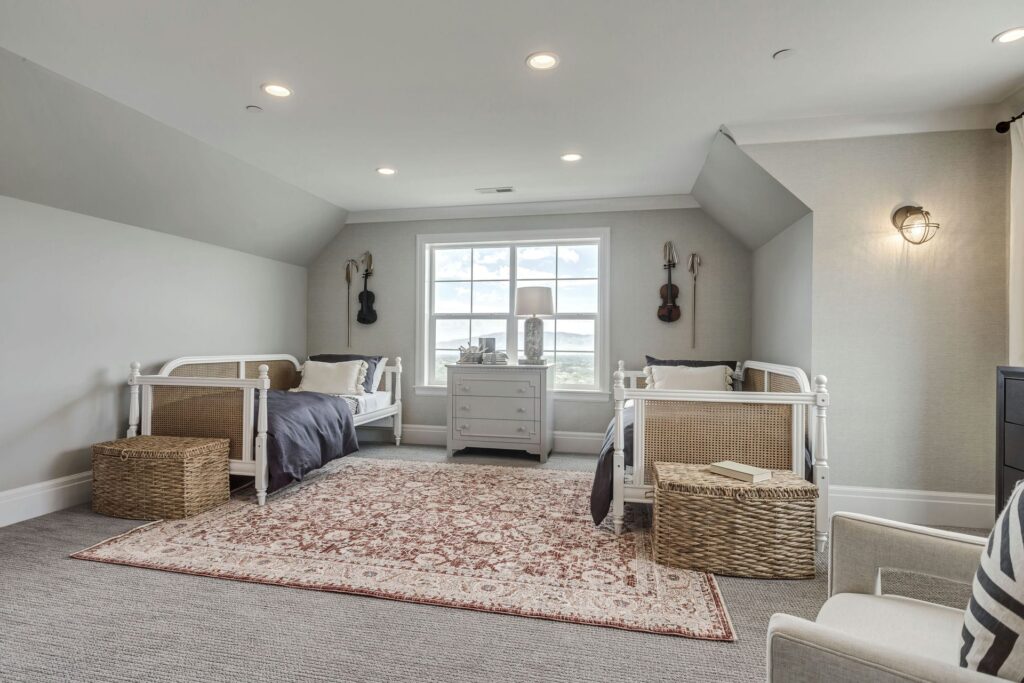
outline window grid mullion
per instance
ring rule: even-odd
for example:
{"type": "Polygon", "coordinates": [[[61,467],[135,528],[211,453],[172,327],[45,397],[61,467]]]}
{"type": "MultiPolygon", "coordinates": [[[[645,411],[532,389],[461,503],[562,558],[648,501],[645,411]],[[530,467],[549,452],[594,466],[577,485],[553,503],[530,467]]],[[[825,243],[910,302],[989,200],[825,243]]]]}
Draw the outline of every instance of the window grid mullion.
{"type": "MultiPolygon", "coordinates": [[[[559,282],[599,280],[609,274],[598,271],[598,277],[560,277],[559,247],[573,244],[583,246],[594,245],[601,249],[601,240],[578,240],[561,240],[551,243],[540,240],[530,240],[499,243],[432,245],[429,250],[429,312],[430,329],[428,334],[430,369],[429,374],[434,374],[432,369],[436,364],[436,321],[450,319],[468,319],[472,333],[473,320],[506,320],[506,352],[513,358],[518,358],[518,319],[515,315],[515,296],[519,285],[518,270],[518,246],[525,244],[544,246],[548,244],[555,247],[555,266],[554,281],[556,300],[559,282]],[[510,271],[507,281],[509,285],[509,309],[507,314],[495,313],[476,313],[473,299],[476,281],[474,269],[476,249],[497,248],[509,248],[510,271]],[[470,280],[434,280],[437,248],[468,248],[470,252],[470,280]],[[453,282],[468,283],[470,287],[469,313],[436,313],[435,282],[453,282]]],[[[596,374],[599,370],[596,366],[600,351],[599,324],[600,311],[606,303],[599,298],[597,313],[559,313],[557,306],[554,316],[546,317],[554,324],[552,354],[557,361],[557,333],[559,320],[589,320],[594,322],[594,342],[592,350],[565,351],[569,353],[589,354],[594,358],[595,382],[589,385],[564,385],[574,388],[592,388],[600,385],[596,374]]],[[[528,286],[532,279],[524,279],[524,286],[528,286]]],[[[534,278],[539,281],[551,278],[534,278]]],[[[499,283],[504,280],[492,280],[499,283]]]]}
{"type": "Polygon", "coordinates": [[[518,329],[517,318],[515,314],[515,304],[518,285],[518,250],[514,245],[510,245],[509,297],[509,313],[506,323],[506,352],[509,358],[518,360],[518,329]]]}

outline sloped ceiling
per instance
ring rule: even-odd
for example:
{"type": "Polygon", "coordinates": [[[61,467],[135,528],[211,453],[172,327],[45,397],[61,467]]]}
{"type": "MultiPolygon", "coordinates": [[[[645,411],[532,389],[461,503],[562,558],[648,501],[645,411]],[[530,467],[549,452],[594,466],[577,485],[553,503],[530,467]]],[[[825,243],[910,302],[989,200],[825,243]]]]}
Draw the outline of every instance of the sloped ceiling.
{"type": "Polygon", "coordinates": [[[1022,82],[1024,43],[992,44],[994,34],[1024,22],[1020,0],[786,0],[780,3],[763,0],[291,0],[0,0],[0,45],[350,211],[668,195],[690,192],[718,125],[836,116],[865,117],[931,108],[944,109],[997,103],[1022,82]],[[524,65],[527,54],[540,50],[557,51],[562,61],[554,71],[533,72],[524,65]],[[259,92],[260,83],[278,80],[294,88],[295,95],[282,101],[259,92]],[[516,192],[498,197],[476,193],[475,188],[514,185],[516,192]],[[373,172],[378,166],[395,166],[399,173],[385,179],[373,172]],[[770,55],[783,48],[794,49],[789,59],[775,62],[770,55]],[[581,152],[581,163],[561,162],[560,153],[581,152]],[[246,113],[247,104],[263,105],[263,114],[246,113]]]}
{"type": "Polygon", "coordinates": [[[345,224],[347,211],[213,147],[0,48],[0,194],[139,227],[160,231],[294,264],[307,265],[345,224]]]}
{"type": "Polygon", "coordinates": [[[692,195],[704,210],[717,222],[752,250],[762,246],[809,212],[809,208],[742,150],[724,133],[719,131],[712,143],[709,154],[693,188],[692,195]]]}

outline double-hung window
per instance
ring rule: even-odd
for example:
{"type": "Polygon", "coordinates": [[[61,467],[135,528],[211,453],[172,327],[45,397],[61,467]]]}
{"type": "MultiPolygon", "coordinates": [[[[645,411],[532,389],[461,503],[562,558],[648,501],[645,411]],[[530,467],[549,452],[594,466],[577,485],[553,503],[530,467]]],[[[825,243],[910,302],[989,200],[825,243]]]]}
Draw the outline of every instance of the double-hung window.
{"type": "Polygon", "coordinates": [[[607,296],[608,229],[583,230],[473,235],[422,235],[418,237],[419,312],[417,385],[443,387],[446,381],[446,364],[459,360],[459,348],[478,344],[479,337],[494,337],[496,350],[507,353],[511,362],[523,356],[524,317],[514,316],[516,289],[525,286],[551,287],[556,315],[544,317],[544,359],[555,364],[555,389],[569,391],[600,391],[607,384],[607,296]]]}

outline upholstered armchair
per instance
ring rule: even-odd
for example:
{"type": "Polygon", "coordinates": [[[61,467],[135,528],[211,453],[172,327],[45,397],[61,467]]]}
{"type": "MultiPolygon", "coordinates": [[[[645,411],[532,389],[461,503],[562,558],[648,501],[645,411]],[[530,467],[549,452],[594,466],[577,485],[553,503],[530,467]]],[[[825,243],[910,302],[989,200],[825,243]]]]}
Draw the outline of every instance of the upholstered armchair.
{"type": "Polygon", "coordinates": [[[1001,679],[959,667],[963,610],[899,596],[881,594],[881,568],[898,569],[968,584],[972,581],[987,539],[854,514],[838,513],[832,516],[828,597],[814,622],[781,613],[771,617],[767,638],[767,680],[779,683],[810,681],[848,682],[879,681],[910,681],[993,682],[1001,679]]]}

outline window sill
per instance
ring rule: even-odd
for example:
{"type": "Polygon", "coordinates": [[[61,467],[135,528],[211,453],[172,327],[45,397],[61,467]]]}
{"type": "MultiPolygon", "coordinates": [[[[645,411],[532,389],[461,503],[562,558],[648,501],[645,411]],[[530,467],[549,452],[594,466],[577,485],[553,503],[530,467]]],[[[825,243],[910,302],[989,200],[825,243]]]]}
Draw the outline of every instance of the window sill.
{"type": "MultiPolygon", "coordinates": [[[[559,401],[590,402],[606,402],[610,400],[611,396],[611,392],[600,390],[572,390],[560,389],[552,392],[554,400],[559,401]]],[[[447,395],[447,387],[436,385],[417,385],[413,387],[415,395],[420,396],[431,396],[442,397],[447,395]]]]}

